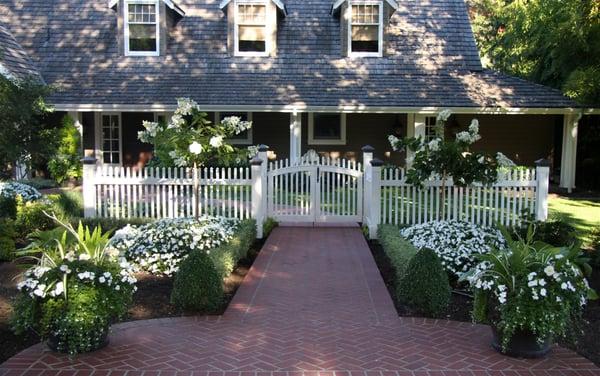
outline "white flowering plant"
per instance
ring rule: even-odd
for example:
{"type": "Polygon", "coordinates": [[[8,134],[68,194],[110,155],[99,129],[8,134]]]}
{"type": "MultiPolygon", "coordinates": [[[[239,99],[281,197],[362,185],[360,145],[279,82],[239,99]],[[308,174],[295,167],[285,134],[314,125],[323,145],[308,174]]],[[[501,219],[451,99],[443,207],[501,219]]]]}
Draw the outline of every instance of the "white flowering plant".
{"type": "Polygon", "coordinates": [[[490,324],[497,332],[504,352],[514,335],[521,334],[533,335],[540,345],[555,338],[565,336],[575,321],[580,319],[584,306],[589,299],[597,299],[597,293],[590,288],[585,277],[586,272],[589,268],[581,250],[577,245],[565,247],[554,247],[534,240],[534,228],[530,227],[527,237],[513,240],[507,230],[503,229],[508,245],[507,250],[494,249],[491,253],[478,256],[480,263],[468,273],[463,276],[464,280],[469,281],[475,294],[474,310],[473,315],[476,321],[490,324]]]}
{"type": "Polygon", "coordinates": [[[242,120],[235,116],[228,117],[218,124],[214,124],[208,120],[208,116],[195,101],[187,98],[179,98],[177,109],[167,123],[149,122],[143,122],[144,130],[138,133],[139,140],[145,143],[154,144],[154,157],[151,163],[163,167],[190,167],[196,164],[201,167],[206,165],[231,166],[237,165],[247,162],[249,150],[243,149],[236,149],[227,140],[248,130],[253,126],[251,122],[242,120]],[[194,144],[194,149],[190,150],[190,144],[194,144]]]}
{"type": "MultiPolygon", "coordinates": [[[[498,177],[498,168],[507,163],[508,157],[499,158],[501,154],[493,155],[472,151],[471,146],[482,138],[479,133],[479,123],[478,119],[473,119],[467,130],[457,133],[455,139],[448,139],[444,137],[446,123],[452,114],[450,110],[443,110],[438,114],[435,129],[435,137],[429,141],[419,137],[400,139],[390,134],[388,139],[394,151],[400,151],[409,150],[414,152],[413,160],[407,160],[409,168],[406,174],[407,182],[421,188],[427,180],[441,180],[441,201],[445,202],[446,187],[448,179],[452,177],[454,185],[463,187],[471,185],[476,182],[486,185],[494,184],[498,177]]],[[[442,205],[442,217],[445,217],[446,205],[442,205]]]]}
{"type": "Polygon", "coordinates": [[[443,266],[451,277],[455,280],[461,277],[463,273],[468,272],[477,262],[477,255],[490,253],[492,249],[503,249],[507,246],[504,237],[498,229],[491,227],[480,226],[466,222],[452,220],[450,221],[435,221],[414,225],[401,230],[401,235],[417,248],[429,248],[437,254],[443,266]]]}
{"type": "Polygon", "coordinates": [[[31,186],[16,182],[13,181],[9,182],[0,182],[0,196],[4,198],[12,199],[16,199],[17,196],[20,196],[24,202],[30,202],[38,200],[42,198],[42,194],[35,188],[31,186]]]}
{"type": "Polygon", "coordinates": [[[13,330],[18,334],[31,330],[39,334],[42,339],[46,340],[50,348],[56,351],[74,354],[92,351],[106,344],[110,323],[124,315],[132,299],[136,281],[132,274],[133,270],[127,261],[108,251],[107,246],[110,234],[103,233],[100,226],[91,231],[80,224],[77,230],[53,216],[51,217],[61,226],[54,230],[37,234],[28,248],[20,253],[23,258],[37,262],[24,273],[24,280],[18,284],[19,293],[14,308],[14,313],[11,322],[13,330]]]}
{"type": "Polygon", "coordinates": [[[192,251],[199,250],[207,253],[232,239],[239,224],[239,220],[220,217],[203,216],[198,218],[162,219],[150,224],[138,227],[128,226],[116,232],[110,243],[110,247],[118,252],[132,264],[136,271],[145,271],[157,275],[173,276],[178,270],[180,264],[192,251]]]}

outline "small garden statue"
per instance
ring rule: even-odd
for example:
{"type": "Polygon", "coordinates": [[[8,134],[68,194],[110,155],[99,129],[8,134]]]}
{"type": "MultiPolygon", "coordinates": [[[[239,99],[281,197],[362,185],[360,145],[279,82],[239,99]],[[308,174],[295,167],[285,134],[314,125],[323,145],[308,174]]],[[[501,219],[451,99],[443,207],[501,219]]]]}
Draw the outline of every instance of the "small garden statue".
{"type": "MultiPolygon", "coordinates": [[[[438,113],[435,131],[435,137],[429,141],[419,137],[400,139],[390,134],[388,139],[394,151],[410,150],[414,152],[414,158],[407,161],[410,166],[406,175],[408,183],[420,187],[428,180],[441,180],[441,201],[445,204],[446,188],[449,178],[453,179],[454,186],[469,186],[476,182],[486,185],[495,183],[498,176],[497,171],[499,167],[509,167],[515,164],[501,153],[494,156],[485,153],[471,151],[471,145],[480,140],[479,129],[479,123],[477,119],[473,119],[468,129],[457,134],[455,139],[448,140],[444,137],[445,125],[451,114],[450,110],[445,110],[438,113]]],[[[446,205],[442,205],[441,217],[445,218],[446,205]]]]}

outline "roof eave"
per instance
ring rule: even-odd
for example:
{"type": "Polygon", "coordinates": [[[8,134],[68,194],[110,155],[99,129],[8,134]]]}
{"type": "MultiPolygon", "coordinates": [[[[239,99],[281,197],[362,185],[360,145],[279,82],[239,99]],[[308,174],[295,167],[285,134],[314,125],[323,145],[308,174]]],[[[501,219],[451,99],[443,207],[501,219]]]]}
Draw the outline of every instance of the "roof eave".
{"type": "MultiPolygon", "coordinates": [[[[176,4],[171,0],[162,0],[167,6],[181,16],[185,16],[185,11],[176,4]]],[[[109,0],[109,8],[113,8],[117,5],[119,0],[109,0]]]]}

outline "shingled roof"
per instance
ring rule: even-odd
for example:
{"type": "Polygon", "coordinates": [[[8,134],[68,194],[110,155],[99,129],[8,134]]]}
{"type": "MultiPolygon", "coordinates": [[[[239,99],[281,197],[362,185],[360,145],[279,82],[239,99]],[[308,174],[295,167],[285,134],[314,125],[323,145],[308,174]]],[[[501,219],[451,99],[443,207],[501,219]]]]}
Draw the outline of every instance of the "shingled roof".
{"type": "Polygon", "coordinates": [[[29,77],[33,77],[38,80],[40,77],[32,62],[27,54],[4,25],[0,24],[0,74],[10,79],[25,79],[29,77]]]}
{"type": "Polygon", "coordinates": [[[342,58],[339,19],[329,14],[334,0],[284,0],[288,16],[279,20],[277,57],[232,57],[227,52],[227,19],[216,0],[177,0],[185,15],[169,33],[167,53],[159,57],[126,57],[118,54],[117,15],[104,1],[56,0],[0,0],[0,22],[5,23],[39,68],[46,82],[61,88],[50,100],[61,105],[97,104],[118,105],[174,105],[176,97],[188,96],[205,105],[245,106],[335,106],[350,105],[374,107],[432,107],[567,108],[577,105],[555,90],[483,69],[473,37],[464,0],[403,0],[392,18],[386,57],[380,58],[342,58]]]}

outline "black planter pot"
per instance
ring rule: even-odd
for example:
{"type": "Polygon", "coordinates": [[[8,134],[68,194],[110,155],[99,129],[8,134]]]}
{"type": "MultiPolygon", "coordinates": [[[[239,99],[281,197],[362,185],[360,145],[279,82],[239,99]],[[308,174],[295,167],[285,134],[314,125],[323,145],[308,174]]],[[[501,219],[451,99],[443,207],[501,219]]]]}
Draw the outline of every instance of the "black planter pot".
{"type": "MultiPolygon", "coordinates": [[[[108,333],[110,328],[106,327],[103,331],[99,342],[96,347],[90,349],[85,352],[91,352],[96,351],[105,347],[109,344],[108,333]]],[[[46,342],[47,346],[53,351],[59,353],[66,353],[66,351],[58,349],[59,338],[51,334],[46,342]]]]}
{"type": "Polygon", "coordinates": [[[513,336],[509,342],[505,352],[503,351],[501,343],[502,341],[500,336],[496,328],[492,327],[493,336],[492,347],[499,352],[508,356],[522,358],[540,358],[545,356],[551,351],[551,340],[548,338],[541,344],[537,341],[537,337],[530,332],[524,331],[517,331],[513,336]]]}

